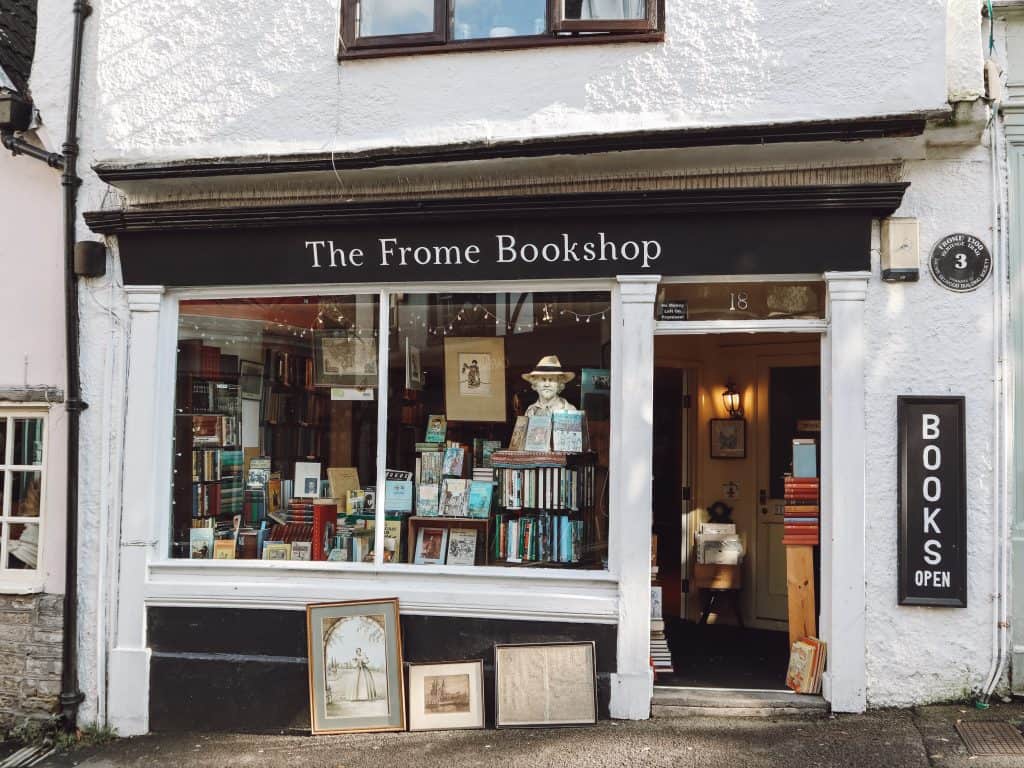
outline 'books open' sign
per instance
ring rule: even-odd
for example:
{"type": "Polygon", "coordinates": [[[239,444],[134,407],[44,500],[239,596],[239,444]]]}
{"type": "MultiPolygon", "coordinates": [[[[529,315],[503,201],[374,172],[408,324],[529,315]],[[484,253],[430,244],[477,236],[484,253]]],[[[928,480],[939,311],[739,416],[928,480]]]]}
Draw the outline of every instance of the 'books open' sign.
{"type": "Polygon", "coordinates": [[[965,403],[962,397],[906,397],[898,397],[899,481],[899,543],[898,552],[899,604],[966,607],[966,502],[965,479],[965,403]]]}

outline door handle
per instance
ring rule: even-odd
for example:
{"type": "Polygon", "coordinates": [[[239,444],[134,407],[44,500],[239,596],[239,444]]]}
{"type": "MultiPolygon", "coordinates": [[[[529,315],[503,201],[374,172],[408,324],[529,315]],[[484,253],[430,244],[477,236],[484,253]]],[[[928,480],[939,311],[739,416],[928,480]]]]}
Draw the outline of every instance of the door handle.
{"type": "Polygon", "coordinates": [[[761,507],[761,515],[768,515],[767,502],[767,493],[766,489],[760,489],[759,494],[759,503],[761,507]]]}

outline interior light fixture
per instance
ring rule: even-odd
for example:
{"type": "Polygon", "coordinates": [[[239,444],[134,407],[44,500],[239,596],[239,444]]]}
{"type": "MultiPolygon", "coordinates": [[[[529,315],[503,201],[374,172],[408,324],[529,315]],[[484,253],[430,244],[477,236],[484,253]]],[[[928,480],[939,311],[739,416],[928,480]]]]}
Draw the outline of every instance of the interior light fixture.
{"type": "Polygon", "coordinates": [[[722,394],[723,403],[728,413],[730,418],[736,418],[742,416],[741,401],[740,394],[737,390],[733,381],[729,379],[725,389],[722,394]]]}

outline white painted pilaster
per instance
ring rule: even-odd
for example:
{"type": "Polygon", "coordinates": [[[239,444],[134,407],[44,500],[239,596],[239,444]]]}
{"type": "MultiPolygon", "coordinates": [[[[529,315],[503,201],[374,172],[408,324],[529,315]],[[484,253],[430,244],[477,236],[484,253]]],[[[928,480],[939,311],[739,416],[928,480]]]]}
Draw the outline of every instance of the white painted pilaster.
{"type": "Polygon", "coordinates": [[[866,423],[865,419],[864,314],[870,272],[830,272],[825,274],[828,287],[829,328],[825,338],[822,357],[823,369],[822,521],[821,584],[823,599],[821,617],[821,635],[828,643],[826,696],[835,712],[863,712],[866,706],[865,549],[865,465],[866,423]]]}
{"type": "Polygon", "coordinates": [[[613,718],[644,719],[649,718],[653,679],[650,667],[650,557],[652,514],[654,304],[660,276],[620,276],[613,298],[611,478],[610,497],[609,568],[619,576],[619,618],[617,638],[617,672],[611,678],[610,714],[613,718]]]}
{"type": "Polygon", "coordinates": [[[146,620],[144,603],[147,565],[156,543],[154,524],[158,498],[166,498],[156,490],[169,483],[169,477],[159,478],[157,470],[159,447],[153,436],[167,431],[160,428],[159,409],[153,406],[160,386],[159,325],[164,288],[160,286],[128,286],[126,290],[131,320],[129,333],[128,370],[122,507],[120,511],[119,562],[115,629],[108,669],[108,722],[122,737],[148,733],[150,651],[146,646],[146,620]]]}

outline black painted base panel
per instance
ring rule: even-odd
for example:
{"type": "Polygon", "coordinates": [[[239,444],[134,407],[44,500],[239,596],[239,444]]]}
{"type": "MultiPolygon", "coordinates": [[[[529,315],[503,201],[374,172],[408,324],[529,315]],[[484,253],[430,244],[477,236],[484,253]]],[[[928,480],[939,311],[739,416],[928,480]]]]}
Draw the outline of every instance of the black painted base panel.
{"type": "MultiPolygon", "coordinates": [[[[309,712],[305,612],[239,609],[155,608],[148,611],[149,641],[153,653],[150,672],[150,727],[152,731],[309,731],[309,712]]],[[[497,644],[594,640],[597,652],[599,718],[607,718],[611,676],[616,664],[616,627],[611,625],[415,616],[401,616],[404,662],[484,660],[486,717],[488,726],[494,726],[493,646],[497,644]]]]}

